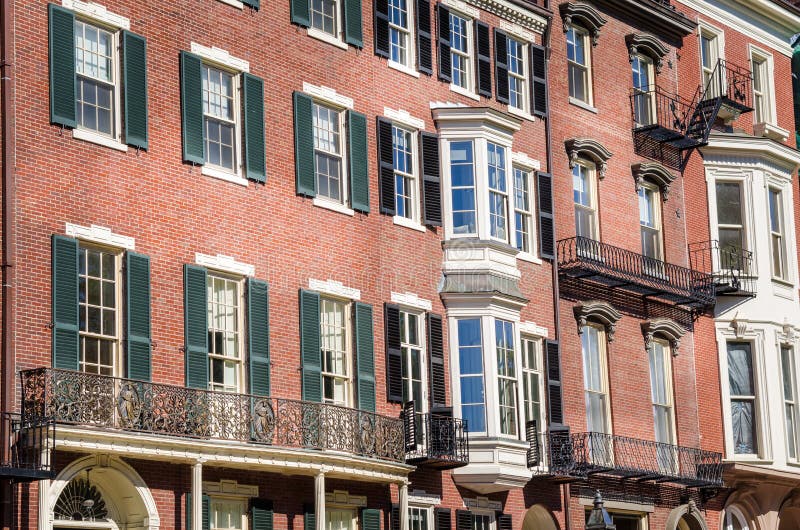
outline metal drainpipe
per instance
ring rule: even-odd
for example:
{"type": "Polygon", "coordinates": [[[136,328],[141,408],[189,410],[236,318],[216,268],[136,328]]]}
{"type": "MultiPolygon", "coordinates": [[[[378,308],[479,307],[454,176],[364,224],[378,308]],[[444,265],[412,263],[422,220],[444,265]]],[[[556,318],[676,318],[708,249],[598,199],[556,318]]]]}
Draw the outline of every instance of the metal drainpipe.
{"type": "MultiPolygon", "coordinates": [[[[3,33],[2,44],[2,57],[0,61],[0,82],[2,82],[2,99],[0,110],[2,117],[2,190],[3,197],[2,216],[2,342],[0,348],[0,369],[2,373],[2,391],[0,395],[0,411],[13,411],[15,398],[15,342],[14,338],[16,318],[14,289],[16,278],[15,272],[16,248],[16,214],[15,209],[16,195],[14,174],[15,169],[14,60],[13,54],[14,36],[14,11],[13,0],[2,0],[0,7],[0,18],[3,33]]],[[[13,507],[12,500],[13,488],[10,480],[3,480],[0,484],[0,522],[3,530],[11,530],[13,526],[13,507]]],[[[10,433],[1,432],[0,449],[5,460],[10,455],[10,433]]],[[[7,422],[3,422],[3,430],[10,426],[7,422]]]]}

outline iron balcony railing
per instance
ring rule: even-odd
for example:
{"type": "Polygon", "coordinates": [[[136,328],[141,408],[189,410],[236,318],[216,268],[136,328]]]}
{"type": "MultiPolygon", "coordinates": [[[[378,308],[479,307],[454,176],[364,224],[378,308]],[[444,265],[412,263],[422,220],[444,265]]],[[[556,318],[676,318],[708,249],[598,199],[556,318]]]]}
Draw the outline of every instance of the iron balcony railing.
{"type": "Polygon", "coordinates": [[[656,142],[664,142],[674,146],[680,150],[698,147],[705,143],[705,131],[708,127],[706,113],[695,114],[697,103],[701,95],[699,89],[692,100],[688,100],[675,93],[669,92],[657,86],[649,86],[641,88],[632,89],[630,97],[631,110],[634,126],[634,135],[646,135],[656,142]]]}
{"type": "Polygon", "coordinates": [[[451,469],[464,466],[469,463],[469,451],[468,432],[465,420],[443,413],[415,413],[413,407],[413,401],[410,406],[404,407],[403,417],[405,434],[406,456],[406,462],[410,464],[427,466],[439,469],[451,469]]]}
{"type": "Polygon", "coordinates": [[[604,474],[645,481],[669,482],[691,487],[720,487],[723,483],[722,474],[723,470],[721,453],[640,439],[594,432],[574,433],[567,431],[553,431],[539,436],[541,458],[530,466],[535,475],[549,476],[557,480],[583,480],[594,474],[604,474]]]}
{"type": "Polygon", "coordinates": [[[22,372],[22,418],[52,417],[56,423],[143,432],[161,435],[258,443],[290,448],[328,450],[398,462],[405,461],[402,420],[365,411],[322,403],[213,391],[139,381],[58,369],[40,368],[22,372]]]}
{"type": "Polygon", "coordinates": [[[729,245],[722,245],[716,240],[693,243],[689,245],[690,264],[693,269],[712,275],[717,296],[725,295],[730,296],[742,296],[746,297],[755,296],[757,291],[757,275],[753,263],[753,255],[751,251],[729,245]]]}
{"type": "Polygon", "coordinates": [[[604,286],[630,290],[642,296],[653,297],[673,304],[687,307],[691,309],[704,309],[713,305],[715,301],[715,291],[711,275],[649,257],[635,252],[610,245],[585,237],[578,236],[558,241],[557,245],[559,273],[565,276],[586,281],[596,281],[604,286]]]}
{"type": "Polygon", "coordinates": [[[19,413],[1,412],[0,417],[0,435],[4,437],[7,442],[5,449],[0,455],[0,477],[9,478],[17,482],[23,482],[51,478],[55,476],[50,461],[51,452],[55,444],[55,425],[52,418],[41,416],[34,416],[24,419],[19,413]]]}
{"type": "Polygon", "coordinates": [[[748,112],[752,110],[752,75],[750,70],[723,59],[719,59],[712,72],[705,77],[704,95],[702,100],[707,101],[720,98],[725,105],[731,106],[739,112],[748,112]]]}

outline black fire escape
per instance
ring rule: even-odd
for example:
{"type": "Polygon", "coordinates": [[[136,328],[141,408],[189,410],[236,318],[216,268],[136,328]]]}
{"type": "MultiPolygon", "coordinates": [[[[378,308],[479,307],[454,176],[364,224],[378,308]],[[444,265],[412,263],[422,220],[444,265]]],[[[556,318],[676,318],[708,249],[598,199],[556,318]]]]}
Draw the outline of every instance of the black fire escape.
{"type": "Polygon", "coordinates": [[[705,86],[698,87],[691,101],[656,86],[643,89],[634,89],[630,97],[633,120],[633,134],[636,153],[658,161],[668,167],[683,171],[693,149],[706,145],[710,134],[719,119],[733,119],[744,113],[752,111],[751,72],[726,60],[719,60],[715,68],[705,81],[705,86]]]}
{"type": "Polygon", "coordinates": [[[44,479],[49,479],[55,476],[54,470],[50,462],[50,456],[55,444],[55,424],[52,418],[36,417],[23,418],[20,414],[3,412],[0,415],[0,435],[7,441],[0,456],[0,478],[13,480],[15,482],[27,482],[44,479]]]}

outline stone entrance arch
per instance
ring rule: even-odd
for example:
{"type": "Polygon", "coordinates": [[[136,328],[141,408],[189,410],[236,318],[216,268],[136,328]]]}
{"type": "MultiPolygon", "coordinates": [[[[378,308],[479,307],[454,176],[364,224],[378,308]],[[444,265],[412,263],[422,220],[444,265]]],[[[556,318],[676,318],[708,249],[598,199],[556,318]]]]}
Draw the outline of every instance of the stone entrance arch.
{"type": "Polygon", "coordinates": [[[684,504],[677,507],[670,512],[665,527],[666,530],[709,530],[706,522],[700,511],[691,500],[688,504],[684,504]]]}
{"type": "Polygon", "coordinates": [[[549,510],[544,506],[539,504],[533,506],[526,511],[522,525],[522,530],[559,530],[558,525],[549,510]]]}

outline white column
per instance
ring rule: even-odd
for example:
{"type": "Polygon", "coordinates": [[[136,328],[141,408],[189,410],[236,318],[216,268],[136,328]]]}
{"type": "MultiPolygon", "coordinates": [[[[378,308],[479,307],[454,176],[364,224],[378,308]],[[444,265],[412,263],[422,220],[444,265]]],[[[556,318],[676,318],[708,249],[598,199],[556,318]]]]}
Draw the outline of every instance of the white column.
{"type": "Polygon", "coordinates": [[[399,501],[400,523],[400,530],[409,530],[408,512],[409,514],[408,503],[408,484],[405,482],[399,484],[399,501]]]}
{"type": "Polygon", "coordinates": [[[52,521],[51,517],[52,513],[49,505],[51,485],[51,480],[46,479],[38,481],[38,530],[48,530],[52,528],[52,521]]]}
{"type": "Polygon", "coordinates": [[[314,481],[315,503],[316,526],[316,530],[326,530],[325,486],[325,477],[324,472],[319,472],[315,477],[314,481]]]}
{"type": "Polygon", "coordinates": [[[192,477],[191,486],[192,500],[191,511],[192,515],[191,519],[192,523],[192,528],[189,530],[201,530],[202,526],[202,461],[198,460],[192,467],[192,477]]]}

